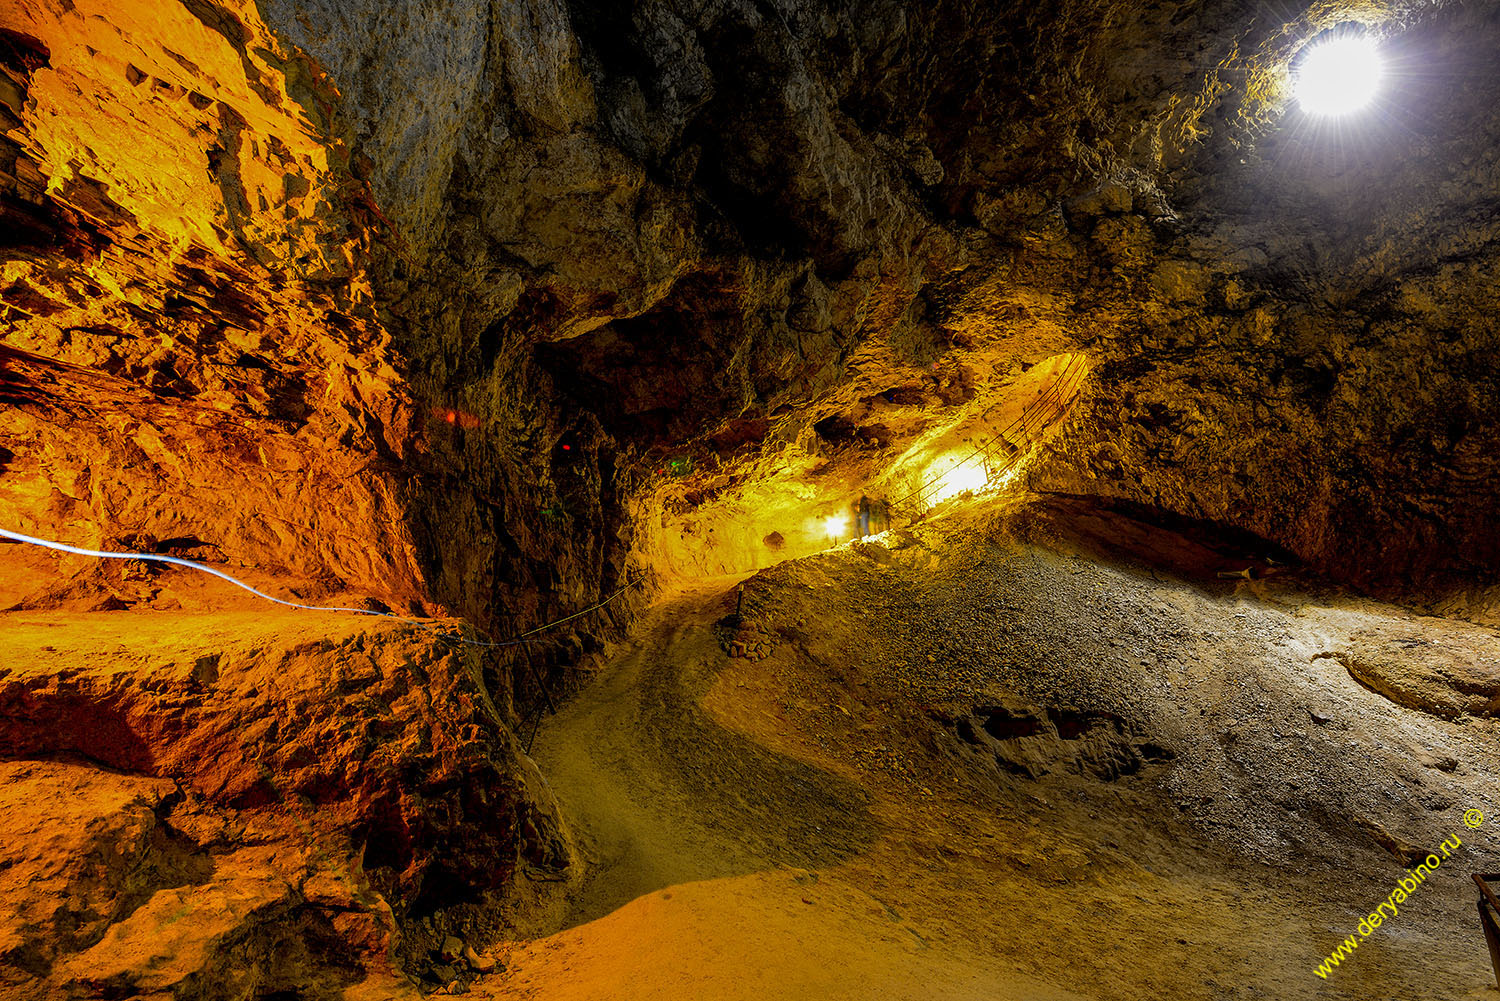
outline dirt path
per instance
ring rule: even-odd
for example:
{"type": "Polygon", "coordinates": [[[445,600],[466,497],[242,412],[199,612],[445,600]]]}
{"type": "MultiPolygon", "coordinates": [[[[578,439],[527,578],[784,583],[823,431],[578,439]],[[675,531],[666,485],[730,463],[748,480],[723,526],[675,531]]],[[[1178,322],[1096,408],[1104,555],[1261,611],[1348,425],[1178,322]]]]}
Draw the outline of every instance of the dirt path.
{"type": "Polygon", "coordinates": [[[725,662],[711,625],[730,609],[735,577],[689,583],[661,599],[629,648],[541,733],[534,753],[592,861],[592,871],[573,904],[563,932],[516,946],[504,977],[485,980],[480,989],[497,997],[578,1001],[599,998],[842,998],[1081,1001],[1080,997],[1016,975],[1000,977],[979,957],[937,949],[909,920],[836,872],[839,863],[871,848],[880,833],[867,792],[843,778],[780,754],[714,721],[701,705],[725,662]]]}
{"type": "Polygon", "coordinates": [[[534,755],[594,862],[591,876],[569,915],[569,924],[583,923],[608,913],[623,903],[664,886],[710,878],[725,866],[744,867],[743,851],[715,836],[684,803],[675,762],[663,762],[658,739],[667,709],[647,693],[660,691],[669,666],[663,653],[691,626],[700,628],[721,588],[700,585],[660,601],[629,649],[540,732],[534,755]]]}
{"type": "Polygon", "coordinates": [[[782,564],[747,582],[743,619],[758,658],[727,657],[714,627],[732,608],[737,577],[691,582],[664,596],[617,659],[542,731],[535,754],[583,848],[589,873],[550,935],[509,945],[505,972],[476,983],[479,993],[502,999],[819,999],[987,1001],[1315,1001],[1369,997],[1469,1001],[1494,996],[1466,873],[1500,864],[1490,831],[1465,832],[1463,850],[1330,977],[1314,970],[1406,870],[1405,855],[1452,832],[1469,804],[1500,815],[1488,796],[1500,741],[1493,719],[1443,720],[1395,704],[1358,683],[1332,654],[1383,649],[1420,626],[1447,654],[1468,649],[1468,626],[1416,621],[1402,611],[1334,595],[1223,582],[1186,540],[1130,524],[1101,523],[1097,534],[1114,545],[1139,529],[1143,553],[1183,552],[1184,565],[1146,564],[1051,539],[1034,544],[979,520],[782,564]]]}
{"type": "Polygon", "coordinates": [[[874,837],[864,793],[854,786],[770,751],[722,727],[705,715],[700,703],[723,659],[711,625],[727,611],[737,577],[694,582],[663,596],[628,650],[540,733],[534,755],[593,859],[593,872],[570,914],[570,925],[593,920],[642,895],[675,884],[751,873],[769,866],[816,866],[835,862],[869,846],[874,837]]]}

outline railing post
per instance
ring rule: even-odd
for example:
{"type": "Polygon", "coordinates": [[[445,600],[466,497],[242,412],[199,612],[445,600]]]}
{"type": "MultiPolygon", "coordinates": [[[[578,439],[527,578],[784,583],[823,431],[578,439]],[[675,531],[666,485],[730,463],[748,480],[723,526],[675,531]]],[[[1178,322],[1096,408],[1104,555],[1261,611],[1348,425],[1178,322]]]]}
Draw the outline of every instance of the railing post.
{"type": "Polygon", "coordinates": [[[1488,880],[1500,880],[1500,874],[1474,874],[1473,878],[1482,894],[1478,902],[1479,917],[1498,984],[1500,986],[1500,926],[1497,926],[1496,915],[1500,913],[1500,901],[1488,884],[1488,880]]]}
{"type": "Polygon", "coordinates": [[[556,715],[557,709],[543,678],[536,667],[530,652],[528,639],[521,637],[521,646],[533,679],[542,693],[550,713],[556,715]]]}

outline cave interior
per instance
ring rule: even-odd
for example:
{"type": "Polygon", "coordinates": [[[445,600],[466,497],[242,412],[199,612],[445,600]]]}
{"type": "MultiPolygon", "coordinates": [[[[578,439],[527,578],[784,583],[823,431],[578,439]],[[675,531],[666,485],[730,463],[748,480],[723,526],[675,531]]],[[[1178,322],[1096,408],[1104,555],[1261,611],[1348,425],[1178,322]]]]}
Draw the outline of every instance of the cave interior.
{"type": "Polygon", "coordinates": [[[1459,0],[1037,0],[1024,4],[856,0],[9,0],[0,18],[0,995],[16,1001],[391,1001],[457,993],[502,999],[1133,1001],[1494,998],[1500,955],[1474,875],[1498,871],[1500,744],[1500,5],[1459,0]]]}

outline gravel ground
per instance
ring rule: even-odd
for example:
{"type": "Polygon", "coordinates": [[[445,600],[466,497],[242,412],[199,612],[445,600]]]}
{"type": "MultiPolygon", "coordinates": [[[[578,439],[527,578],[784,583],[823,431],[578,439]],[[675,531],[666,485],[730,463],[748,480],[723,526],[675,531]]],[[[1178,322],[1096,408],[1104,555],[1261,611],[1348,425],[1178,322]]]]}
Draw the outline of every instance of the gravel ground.
{"type": "MultiPolygon", "coordinates": [[[[1500,863],[1490,832],[1462,826],[1466,808],[1488,812],[1500,747],[1493,718],[1417,711],[1363,686],[1345,665],[1370,662],[1374,635],[1385,650],[1422,647],[1421,678],[1402,676],[1397,658],[1379,661],[1393,691],[1488,684],[1481,659],[1495,633],[1350,596],[1297,572],[1252,543],[1060,501],[972,505],[926,524],[774,567],[744,581],[702,581],[659,606],[649,632],[545,733],[538,760],[602,862],[569,921],[568,956],[583,963],[593,922],[629,901],[695,880],[712,888],[797,866],[896,915],[909,935],[949,964],[978,963],[1032,992],[1104,999],[1489,998],[1492,981],[1467,875],[1500,863]],[[1326,981],[1313,970],[1427,851],[1457,833],[1464,845],[1326,981]]],[[[747,962],[792,970],[795,955],[702,955],[681,941],[655,959],[666,970],[699,970],[713,985],[734,982],[747,962]]],[[[889,958],[871,952],[850,983],[895,984],[889,958]]],[[[836,935],[834,916],[806,911],[800,935],[836,935]]],[[[534,946],[530,997],[572,996],[541,987],[547,966],[534,946]]]]}

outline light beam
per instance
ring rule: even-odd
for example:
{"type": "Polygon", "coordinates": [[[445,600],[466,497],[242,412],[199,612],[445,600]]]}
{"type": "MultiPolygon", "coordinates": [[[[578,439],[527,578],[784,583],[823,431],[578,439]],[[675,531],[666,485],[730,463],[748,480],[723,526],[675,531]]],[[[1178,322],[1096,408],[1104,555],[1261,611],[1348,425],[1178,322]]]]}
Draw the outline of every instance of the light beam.
{"type": "Polygon", "coordinates": [[[1302,55],[1294,79],[1295,96],[1301,108],[1307,113],[1322,116],[1335,116],[1355,112],[1367,106],[1378,91],[1383,72],[1383,61],[1374,40],[1359,35],[1344,35],[1312,43],[1302,55]]]}

